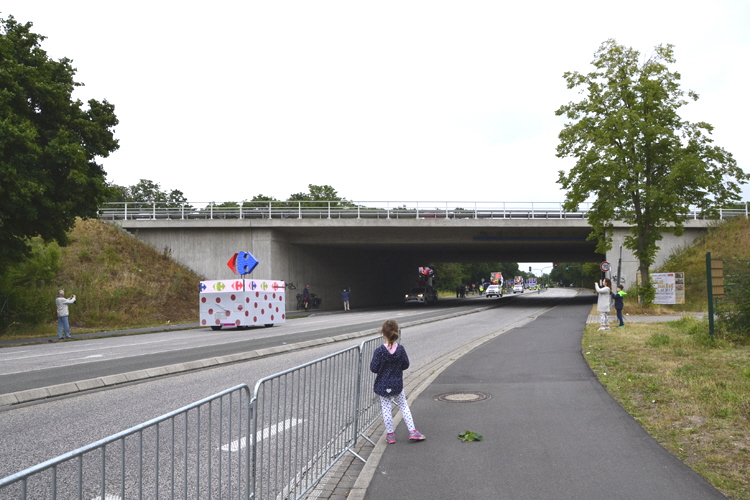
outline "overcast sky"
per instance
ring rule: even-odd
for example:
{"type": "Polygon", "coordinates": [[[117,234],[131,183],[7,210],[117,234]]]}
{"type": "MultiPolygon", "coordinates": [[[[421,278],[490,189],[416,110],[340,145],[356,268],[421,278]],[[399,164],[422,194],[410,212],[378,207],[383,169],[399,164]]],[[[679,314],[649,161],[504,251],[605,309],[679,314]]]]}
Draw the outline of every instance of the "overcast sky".
{"type": "Polygon", "coordinates": [[[747,0],[679,1],[660,0],[541,2],[475,1],[286,1],[230,0],[206,2],[160,0],[117,2],[91,0],[1,0],[0,15],[34,23],[34,31],[48,37],[42,46],[52,58],[69,57],[77,69],[77,80],[86,85],[75,93],[79,99],[108,99],[116,108],[120,149],[103,161],[110,182],[128,186],[149,178],[166,190],[180,189],[191,202],[242,200],[260,194],[283,199],[314,184],[333,186],[341,196],[354,201],[564,201],[556,181],[558,172],[573,163],[555,156],[556,138],[564,123],[554,110],[576,97],[576,91],[567,90],[562,75],[566,71],[590,72],[594,51],[609,37],[648,56],[655,45],[673,43],[684,90],[694,89],[702,98],[682,109],[682,117],[715,125],[715,143],[731,152],[745,172],[750,168],[748,65],[750,58],[750,4],[747,0]]]}

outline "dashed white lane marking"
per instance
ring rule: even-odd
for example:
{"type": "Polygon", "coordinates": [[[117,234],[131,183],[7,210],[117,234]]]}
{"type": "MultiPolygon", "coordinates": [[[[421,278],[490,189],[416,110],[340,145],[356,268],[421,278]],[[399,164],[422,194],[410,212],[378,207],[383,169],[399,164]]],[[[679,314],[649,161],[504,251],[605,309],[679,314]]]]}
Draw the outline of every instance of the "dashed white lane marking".
{"type": "MultiPolygon", "coordinates": [[[[289,419],[271,426],[256,433],[256,441],[260,441],[271,437],[278,433],[285,431],[303,422],[303,419],[289,419]]],[[[247,437],[243,437],[221,447],[221,451],[230,452],[235,452],[244,449],[248,441],[247,437]]]]}

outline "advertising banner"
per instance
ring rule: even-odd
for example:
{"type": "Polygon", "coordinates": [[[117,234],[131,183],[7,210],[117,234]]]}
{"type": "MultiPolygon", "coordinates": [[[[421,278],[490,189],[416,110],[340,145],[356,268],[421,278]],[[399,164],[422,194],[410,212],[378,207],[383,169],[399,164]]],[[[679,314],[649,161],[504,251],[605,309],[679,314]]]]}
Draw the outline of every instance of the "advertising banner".
{"type": "Polygon", "coordinates": [[[655,291],[655,298],[654,303],[666,305],[675,304],[685,304],[684,272],[674,272],[672,273],[651,273],[650,278],[655,291]]]}

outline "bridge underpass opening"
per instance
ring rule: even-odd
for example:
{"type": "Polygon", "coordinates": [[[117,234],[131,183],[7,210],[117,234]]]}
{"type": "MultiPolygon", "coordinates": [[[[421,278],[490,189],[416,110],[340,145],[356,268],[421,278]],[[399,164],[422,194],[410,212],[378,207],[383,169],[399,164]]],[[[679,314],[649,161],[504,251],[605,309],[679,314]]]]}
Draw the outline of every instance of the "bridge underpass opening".
{"type": "Polygon", "coordinates": [[[343,288],[352,288],[352,304],[365,306],[388,305],[402,302],[404,293],[416,285],[417,267],[441,263],[596,262],[603,261],[603,256],[595,252],[596,242],[586,241],[590,229],[583,228],[576,234],[543,234],[536,228],[515,228],[511,231],[481,232],[448,228],[425,230],[404,227],[395,232],[392,228],[387,231],[347,231],[345,240],[340,234],[323,234],[319,231],[296,233],[290,242],[304,258],[306,268],[313,268],[303,284],[310,284],[311,290],[323,299],[324,307],[339,303],[343,288]]]}

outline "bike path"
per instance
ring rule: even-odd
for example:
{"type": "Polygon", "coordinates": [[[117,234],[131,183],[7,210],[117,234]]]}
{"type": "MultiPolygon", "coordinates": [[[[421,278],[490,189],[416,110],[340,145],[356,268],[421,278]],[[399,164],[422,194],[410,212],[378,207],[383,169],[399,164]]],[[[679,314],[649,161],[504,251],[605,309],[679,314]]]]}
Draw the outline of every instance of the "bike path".
{"type": "Polygon", "coordinates": [[[725,498],[720,492],[658,444],[605,390],[587,364],[581,352],[581,333],[592,306],[590,295],[574,306],[556,307],[525,326],[507,332],[483,344],[451,363],[410,403],[416,426],[428,439],[409,443],[407,430],[402,422],[396,429],[397,443],[387,446],[381,436],[347,498],[373,500],[386,498],[435,499],[671,499],[680,500],[725,498]],[[472,393],[484,393],[491,398],[475,402],[442,402],[435,398],[450,392],[453,399],[469,399],[472,393]],[[457,435],[467,430],[483,435],[482,442],[463,443],[457,435]]]}

